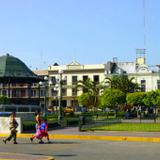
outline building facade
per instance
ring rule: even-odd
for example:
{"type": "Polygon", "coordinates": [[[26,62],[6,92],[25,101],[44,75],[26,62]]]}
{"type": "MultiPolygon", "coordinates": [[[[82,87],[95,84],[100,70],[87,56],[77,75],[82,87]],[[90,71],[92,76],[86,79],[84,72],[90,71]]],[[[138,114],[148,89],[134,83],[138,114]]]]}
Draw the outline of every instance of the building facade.
{"type": "MultiPolygon", "coordinates": [[[[45,70],[35,70],[34,73],[20,60],[18,58],[11,56],[7,54],[7,55],[0,57],[0,95],[5,95],[10,99],[10,103],[17,105],[22,105],[19,107],[17,107],[16,111],[34,111],[38,108],[32,109],[34,110],[23,107],[27,105],[41,107],[42,111],[46,111],[48,107],[59,106],[60,103],[64,107],[70,106],[75,108],[79,105],[77,101],[77,96],[79,96],[83,91],[79,89],[77,91],[76,85],[79,80],[84,81],[89,78],[96,83],[104,81],[105,77],[110,77],[114,75],[125,74],[130,78],[134,77],[136,83],[138,83],[141,88],[141,91],[149,91],[153,90],[160,89],[160,65],[155,66],[151,68],[146,63],[146,59],[144,55],[137,56],[134,62],[119,62],[117,58],[112,58],[114,59],[103,64],[86,64],[88,65],[81,64],[75,61],[67,65],[59,65],[56,63],[50,66],[45,70]],[[47,77],[46,81],[43,77],[47,77]],[[43,84],[39,82],[43,80],[43,84]]],[[[6,111],[13,111],[12,106],[6,111]]],[[[1,106],[0,110],[3,110],[3,106],[1,106]]]]}
{"type": "Polygon", "coordinates": [[[49,66],[48,68],[48,72],[49,80],[53,82],[52,88],[51,86],[50,89],[50,94],[52,98],[53,96],[53,106],[57,106],[58,105],[57,100],[59,97],[60,96],[57,91],[59,90],[58,85],[56,90],[56,86],[57,82],[59,84],[60,77],[61,75],[62,87],[61,85],[62,97],[62,106],[65,107],[70,106],[74,107],[78,106],[77,97],[78,96],[82,93],[82,90],[77,90],[76,85],[79,80],[85,80],[89,78],[95,82],[98,83],[104,80],[104,76],[105,66],[104,64],[86,65],[83,65],[75,61],[73,61],[73,62],[67,65],[60,66],[58,65],[49,66]],[[58,72],[61,71],[61,73],[58,72]]]}
{"type": "MultiPolygon", "coordinates": [[[[62,83],[61,88],[62,95],[61,104],[64,107],[70,106],[74,107],[78,106],[77,97],[78,96],[82,93],[82,89],[77,91],[76,86],[77,81],[81,80],[85,80],[89,78],[95,82],[98,83],[102,82],[105,78],[106,77],[110,77],[114,75],[123,74],[127,74],[129,78],[135,77],[135,82],[138,83],[141,88],[141,91],[149,91],[153,90],[160,89],[160,70],[158,65],[154,67],[154,69],[149,67],[146,63],[146,61],[145,57],[141,56],[137,57],[135,61],[131,62],[119,62],[117,58],[113,58],[113,60],[108,62],[104,64],[92,64],[84,65],[79,63],[75,61],[67,65],[58,65],[57,63],[48,67],[48,77],[50,78],[47,80],[52,82],[51,85],[48,81],[49,86],[48,89],[48,97],[50,97],[50,102],[47,104],[50,106],[58,106],[59,104],[59,98],[60,96],[59,89],[58,85],[61,78],[62,83]]],[[[38,75],[38,72],[34,72],[37,73],[38,75]]]]}
{"type": "Polygon", "coordinates": [[[156,89],[160,89],[160,72],[159,65],[150,67],[146,64],[146,61],[145,57],[137,57],[135,61],[133,62],[118,62],[118,60],[117,59],[113,59],[112,63],[110,60],[105,66],[105,76],[107,76],[109,77],[113,75],[123,74],[127,74],[129,78],[135,77],[135,82],[139,84],[140,87],[142,92],[156,90],[156,89]]]}
{"type": "Polygon", "coordinates": [[[0,96],[8,97],[8,101],[7,102],[3,101],[1,101],[0,111],[8,111],[27,112],[33,112],[37,110],[40,110],[39,103],[40,105],[40,98],[39,94],[34,95],[34,89],[37,88],[35,89],[39,91],[37,85],[35,86],[35,84],[39,84],[40,78],[35,74],[19,59],[8,54],[7,54],[3,56],[0,56],[0,96]]]}

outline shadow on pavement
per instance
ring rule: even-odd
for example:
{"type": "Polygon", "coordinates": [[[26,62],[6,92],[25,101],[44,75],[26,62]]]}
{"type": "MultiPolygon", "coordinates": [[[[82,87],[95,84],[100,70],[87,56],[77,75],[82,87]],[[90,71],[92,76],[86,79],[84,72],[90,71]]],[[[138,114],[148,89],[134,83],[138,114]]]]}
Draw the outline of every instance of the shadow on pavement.
{"type": "Polygon", "coordinates": [[[80,144],[80,142],[71,142],[65,141],[67,142],[62,141],[64,142],[60,141],[55,141],[57,142],[52,142],[52,144],[80,144]]]}
{"type": "MultiPolygon", "coordinates": [[[[45,145],[58,144],[80,144],[80,142],[66,141],[51,141],[50,143],[46,142],[42,143],[38,143],[38,141],[32,141],[34,142],[27,141],[29,142],[21,142],[16,145],[22,145],[20,144],[25,145],[23,144],[28,145],[45,145]]],[[[6,144],[13,144],[9,142],[9,143],[6,144]]]]}
{"type": "Polygon", "coordinates": [[[61,157],[73,157],[78,155],[75,154],[54,154],[54,156],[61,157]]]}
{"type": "Polygon", "coordinates": [[[61,157],[69,157],[78,156],[75,154],[57,154],[51,155],[47,154],[47,155],[46,154],[34,153],[28,153],[28,154],[40,156],[57,156],[58,158],[58,156],[61,157]]]}

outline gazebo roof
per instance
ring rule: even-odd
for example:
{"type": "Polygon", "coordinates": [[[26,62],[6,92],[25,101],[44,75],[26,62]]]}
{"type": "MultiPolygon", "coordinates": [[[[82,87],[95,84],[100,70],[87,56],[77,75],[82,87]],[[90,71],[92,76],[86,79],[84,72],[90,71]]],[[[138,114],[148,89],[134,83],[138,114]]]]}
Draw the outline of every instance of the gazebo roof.
{"type": "Polygon", "coordinates": [[[30,70],[22,61],[15,57],[11,56],[8,54],[7,54],[3,56],[0,56],[0,82],[18,82],[16,83],[23,82],[36,82],[40,81],[39,77],[30,70]]]}

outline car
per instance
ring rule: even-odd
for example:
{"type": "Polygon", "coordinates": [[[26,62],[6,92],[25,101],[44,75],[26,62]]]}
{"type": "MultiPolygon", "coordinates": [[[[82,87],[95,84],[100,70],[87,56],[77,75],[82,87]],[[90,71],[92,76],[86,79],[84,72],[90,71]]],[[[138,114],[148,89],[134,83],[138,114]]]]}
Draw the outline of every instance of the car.
{"type": "Polygon", "coordinates": [[[64,113],[74,113],[74,111],[73,107],[65,107],[64,109],[64,113]]]}

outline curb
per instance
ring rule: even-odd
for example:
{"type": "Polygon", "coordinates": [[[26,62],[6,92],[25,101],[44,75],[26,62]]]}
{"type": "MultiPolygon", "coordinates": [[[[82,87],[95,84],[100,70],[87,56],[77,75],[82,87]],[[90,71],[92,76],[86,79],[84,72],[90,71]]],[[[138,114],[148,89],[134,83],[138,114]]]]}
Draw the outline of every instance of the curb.
{"type": "MultiPolygon", "coordinates": [[[[50,139],[70,139],[87,140],[98,140],[115,141],[122,141],[139,142],[154,142],[158,143],[160,142],[160,138],[156,137],[135,137],[119,136],[109,136],[97,135],[99,136],[95,135],[75,135],[59,134],[49,134],[50,139]]],[[[17,137],[20,138],[29,138],[34,134],[17,134],[17,137]]],[[[8,134],[0,134],[0,137],[4,137],[8,136],[8,134]]]]}
{"type": "Polygon", "coordinates": [[[55,160],[55,158],[50,156],[40,156],[36,155],[22,154],[18,153],[4,152],[0,152],[0,160],[11,160],[22,159],[23,158],[25,160],[31,159],[34,160],[55,160]]]}

